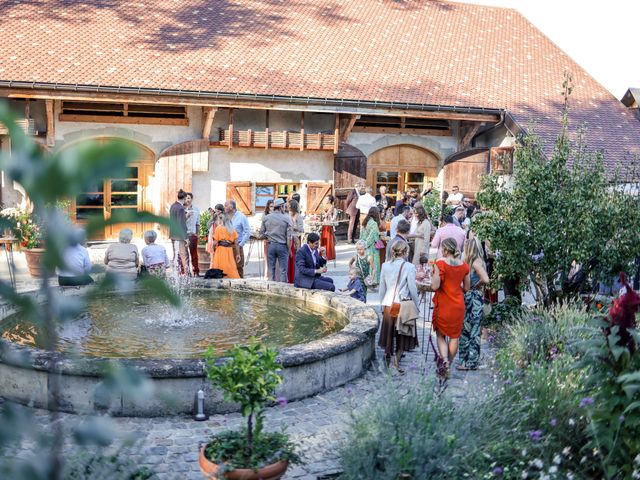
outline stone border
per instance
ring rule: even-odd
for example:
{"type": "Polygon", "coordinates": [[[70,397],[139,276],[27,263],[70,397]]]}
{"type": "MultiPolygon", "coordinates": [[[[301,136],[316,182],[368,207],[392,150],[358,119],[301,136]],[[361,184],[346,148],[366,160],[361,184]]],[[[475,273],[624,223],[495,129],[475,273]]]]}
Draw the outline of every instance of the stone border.
{"type": "MultiPolygon", "coordinates": [[[[60,410],[70,412],[108,411],[115,415],[130,416],[157,416],[192,413],[195,392],[202,388],[207,396],[206,409],[210,414],[234,411],[236,406],[223,402],[221,392],[212,391],[204,377],[202,359],[138,359],[72,358],[65,354],[17,345],[0,338],[0,396],[21,403],[47,409],[50,403],[48,384],[51,375],[60,374],[61,396],[58,400],[60,410]],[[102,372],[115,364],[123,364],[142,372],[152,380],[154,391],[148,398],[133,397],[124,392],[105,403],[96,399],[95,392],[99,385],[102,372]]],[[[190,289],[231,289],[268,295],[286,296],[307,303],[328,307],[349,318],[349,323],[340,331],[318,340],[280,349],[280,358],[283,368],[283,381],[276,394],[292,400],[304,398],[342,385],[362,375],[375,355],[375,335],[378,324],[378,314],[371,308],[354,299],[324,291],[299,289],[287,284],[257,280],[215,280],[193,279],[190,289]]],[[[14,311],[0,306],[0,320],[14,311]]],[[[77,295],[81,289],[63,289],[64,295],[77,295]]]]}

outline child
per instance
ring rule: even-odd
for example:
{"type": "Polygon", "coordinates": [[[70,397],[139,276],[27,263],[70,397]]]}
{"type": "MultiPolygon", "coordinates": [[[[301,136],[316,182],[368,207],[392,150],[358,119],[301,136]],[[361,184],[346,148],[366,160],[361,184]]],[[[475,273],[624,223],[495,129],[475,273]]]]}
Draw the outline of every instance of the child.
{"type": "Polygon", "coordinates": [[[147,246],[141,250],[144,265],[146,270],[149,274],[163,277],[165,274],[165,270],[169,268],[170,264],[165,247],[155,243],[158,234],[152,230],[144,232],[144,239],[147,246]]]}
{"type": "Polygon", "coordinates": [[[421,253],[419,259],[419,264],[416,268],[416,279],[418,287],[429,285],[431,282],[431,267],[429,263],[428,255],[421,253]]]}
{"type": "Polygon", "coordinates": [[[341,292],[346,295],[350,295],[351,297],[366,303],[366,294],[361,280],[360,279],[362,273],[359,268],[355,267],[351,267],[349,270],[349,276],[350,280],[346,289],[341,289],[341,292]]]}
{"type": "Polygon", "coordinates": [[[349,260],[349,268],[357,268],[360,272],[360,279],[364,290],[365,298],[366,296],[368,287],[372,287],[374,282],[372,274],[375,270],[374,263],[371,257],[366,254],[366,242],[359,240],[356,244],[356,255],[349,260]]]}

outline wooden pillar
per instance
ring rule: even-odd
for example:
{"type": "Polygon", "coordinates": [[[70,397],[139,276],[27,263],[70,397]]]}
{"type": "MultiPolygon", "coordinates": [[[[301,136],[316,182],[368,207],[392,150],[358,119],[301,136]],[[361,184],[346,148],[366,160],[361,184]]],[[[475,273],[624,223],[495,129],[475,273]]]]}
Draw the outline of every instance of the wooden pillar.
{"type": "Polygon", "coordinates": [[[233,145],[233,108],[229,109],[228,119],[229,129],[228,128],[229,134],[229,139],[228,148],[231,149],[233,145]]]}
{"type": "Polygon", "coordinates": [[[47,123],[46,142],[47,147],[53,147],[55,144],[55,129],[54,106],[54,100],[52,99],[45,100],[46,114],[47,123]]]}
{"type": "Polygon", "coordinates": [[[339,130],[340,114],[336,114],[335,118],[334,139],[334,154],[337,154],[339,149],[339,130]]]}
{"type": "Polygon", "coordinates": [[[217,112],[217,108],[213,107],[203,107],[203,125],[202,138],[207,140],[209,139],[215,114],[217,112]]]}
{"type": "Polygon", "coordinates": [[[303,112],[305,111],[301,112],[301,122],[300,141],[300,151],[304,151],[304,138],[305,134],[304,125],[305,113],[303,112]]]}
{"type": "Polygon", "coordinates": [[[265,137],[265,149],[269,149],[270,140],[269,125],[269,110],[266,110],[266,115],[265,120],[266,118],[265,137]]]}

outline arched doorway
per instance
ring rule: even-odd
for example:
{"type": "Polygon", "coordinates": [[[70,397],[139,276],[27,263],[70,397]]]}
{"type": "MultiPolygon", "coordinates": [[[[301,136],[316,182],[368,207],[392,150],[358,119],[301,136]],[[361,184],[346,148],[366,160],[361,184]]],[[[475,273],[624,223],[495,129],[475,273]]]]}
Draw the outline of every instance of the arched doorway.
{"type": "MultiPolygon", "coordinates": [[[[154,173],[155,153],[142,144],[125,139],[109,137],[99,137],[97,138],[85,139],[81,141],[91,141],[103,144],[113,140],[128,142],[135,146],[139,153],[136,159],[128,165],[127,169],[121,178],[112,178],[86,186],[86,191],[71,201],[71,217],[78,224],[83,226],[91,216],[99,215],[108,220],[115,210],[153,211],[153,206],[149,195],[148,188],[154,173]]],[[[120,229],[129,228],[133,231],[135,237],[141,237],[145,229],[151,228],[148,224],[134,223],[130,224],[121,224],[105,227],[104,232],[96,234],[91,240],[116,240],[120,229]]],[[[62,148],[73,148],[79,144],[77,142],[62,148]]]]}
{"type": "Polygon", "coordinates": [[[386,186],[388,194],[396,195],[400,192],[415,188],[422,190],[427,181],[436,182],[441,167],[440,160],[433,152],[413,145],[402,144],[383,148],[370,154],[367,163],[367,183],[377,192],[380,186],[386,186]]]}

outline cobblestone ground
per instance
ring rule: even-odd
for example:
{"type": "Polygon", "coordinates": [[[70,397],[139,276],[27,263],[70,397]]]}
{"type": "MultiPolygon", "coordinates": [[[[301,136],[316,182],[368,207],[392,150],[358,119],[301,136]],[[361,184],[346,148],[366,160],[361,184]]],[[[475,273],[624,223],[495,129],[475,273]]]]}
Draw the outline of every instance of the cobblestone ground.
{"type": "MultiPolygon", "coordinates": [[[[383,371],[377,360],[363,377],[344,386],[307,399],[290,403],[283,407],[272,407],[267,409],[265,423],[267,428],[277,430],[285,428],[295,443],[299,445],[306,464],[290,468],[284,479],[312,479],[328,477],[340,472],[339,457],[339,447],[344,438],[351,413],[361,407],[369,396],[375,394],[384,382],[391,381],[397,383],[399,387],[415,383],[424,375],[434,375],[433,351],[426,358],[420,349],[407,353],[401,364],[407,371],[405,376],[391,375],[383,371]]],[[[202,478],[197,462],[198,445],[207,441],[210,435],[226,429],[238,427],[245,423],[240,414],[214,415],[208,421],[196,422],[188,417],[158,418],[117,418],[113,420],[122,438],[134,437],[140,440],[139,449],[130,456],[136,464],[150,466],[162,480],[202,478]]],[[[480,369],[473,372],[461,372],[454,370],[444,393],[458,403],[467,402],[483,394],[485,387],[494,382],[491,365],[492,357],[490,348],[483,344],[484,360],[480,369]]],[[[343,244],[338,246],[338,258],[330,273],[339,287],[347,284],[346,265],[353,251],[350,245],[343,244]]],[[[63,413],[60,418],[67,429],[82,421],[82,417],[63,413]]],[[[36,416],[39,423],[46,424],[48,420],[47,412],[38,409],[36,416]]],[[[20,289],[35,285],[25,277],[18,277],[20,289]]],[[[367,302],[376,307],[379,303],[376,294],[372,293],[367,302]]],[[[418,338],[422,339],[422,322],[419,322],[418,338]]],[[[381,351],[377,350],[377,359],[382,358],[381,351]]],[[[425,327],[430,331],[428,322],[425,327]]]]}

